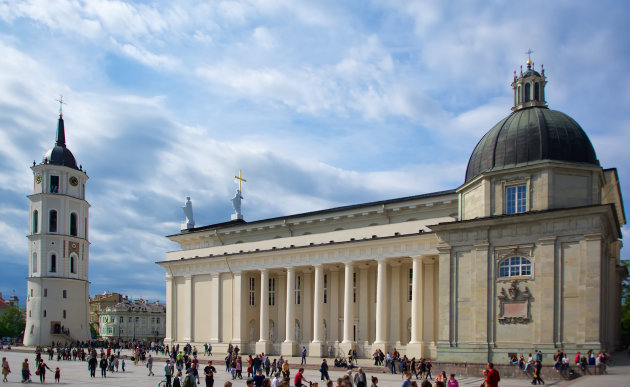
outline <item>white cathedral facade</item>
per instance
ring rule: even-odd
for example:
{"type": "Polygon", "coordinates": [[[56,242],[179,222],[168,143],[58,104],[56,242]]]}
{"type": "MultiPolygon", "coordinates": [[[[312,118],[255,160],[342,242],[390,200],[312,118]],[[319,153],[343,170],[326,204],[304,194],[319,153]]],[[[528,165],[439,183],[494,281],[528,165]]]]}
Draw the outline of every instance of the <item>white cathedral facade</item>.
{"type": "Polygon", "coordinates": [[[445,361],[505,360],[508,353],[526,353],[538,348],[548,355],[560,348],[570,351],[617,347],[620,333],[620,282],[627,274],[620,264],[621,228],[626,222],[616,169],[603,169],[584,130],[566,114],[548,109],[545,99],[546,74],[535,71],[529,61],[526,72],[514,77],[514,104],[511,114],[492,128],[478,143],[470,158],[464,183],[457,189],[249,222],[237,219],[223,223],[186,229],[167,238],[178,243],[182,249],[166,253],[166,260],[157,263],[166,270],[166,344],[211,342],[217,351],[234,343],[245,351],[297,356],[302,345],[309,349],[309,356],[338,356],[353,349],[366,358],[377,348],[445,361]]]}
{"type": "Polygon", "coordinates": [[[24,344],[28,346],[49,345],[53,342],[63,342],[84,341],[90,339],[89,320],[89,283],[88,279],[89,247],[88,235],[89,209],[90,205],[85,199],[85,187],[88,177],[81,167],[77,166],[74,156],[66,146],[64,122],[61,114],[59,115],[56,144],[44,154],[43,162],[32,165],[34,190],[33,194],[28,196],[30,204],[29,209],[30,230],[28,236],[29,263],[27,281],[26,325],[24,335],[24,344]]]}

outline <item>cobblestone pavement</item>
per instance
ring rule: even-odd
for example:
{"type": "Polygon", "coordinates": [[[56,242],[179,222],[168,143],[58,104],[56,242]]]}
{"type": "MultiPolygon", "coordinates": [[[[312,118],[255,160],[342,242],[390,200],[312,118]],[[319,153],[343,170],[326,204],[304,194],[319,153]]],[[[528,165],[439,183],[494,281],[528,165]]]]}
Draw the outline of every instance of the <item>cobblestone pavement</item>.
{"type": "MultiPolygon", "coordinates": [[[[126,372],[108,373],[107,378],[102,378],[98,369],[96,378],[90,378],[86,362],[74,361],[45,361],[52,370],[59,366],[61,370],[61,386],[121,386],[156,387],[163,378],[164,361],[154,361],[153,371],[157,376],[148,376],[148,371],[145,365],[139,364],[135,366],[129,359],[130,351],[123,351],[121,355],[127,355],[126,372]]],[[[550,381],[546,386],[569,386],[574,387],[595,386],[599,387],[614,386],[630,386],[630,364],[626,356],[618,355],[617,366],[610,368],[608,375],[582,377],[572,381],[550,381]]],[[[17,350],[0,352],[0,357],[7,357],[12,371],[8,378],[10,384],[21,384],[21,365],[24,359],[28,358],[31,364],[32,382],[39,384],[39,377],[34,374],[33,364],[35,357],[32,349],[21,348],[17,350]]],[[[222,387],[224,382],[231,379],[230,373],[226,372],[222,356],[213,356],[212,359],[218,372],[215,376],[215,386],[222,387]]],[[[383,387],[400,386],[402,382],[401,374],[394,375],[387,373],[368,373],[368,382],[371,375],[376,375],[379,380],[378,385],[383,387]]],[[[523,379],[509,379],[503,378],[499,386],[530,386],[529,380],[523,379]]],[[[479,386],[482,382],[481,377],[458,377],[460,386],[479,386]]],[[[304,376],[311,382],[319,382],[319,372],[315,369],[307,369],[304,376]]],[[[293,376],[299,367],[300,358],[288,358],[293,376]]],[[[344,371],[331,370],[329,374],[333,381],[344,375],[344,371]]],[[[54,384],[54,372],[47,371],[46,376],[46,384],[54,384]]],[[[243,380],[234,380],[234,386],[246,386],[246,371],[243,380]]],[[[371,361],[361,358],[359,365],[369,366],[371,361]]],[[[308,364],[319,364],[319,359],[308,359],[308,364]]],[[[210,358],[200,355],[201,365],[210,358]]],[[[203,379],[200,386],[205,386],[203,379]]]]}

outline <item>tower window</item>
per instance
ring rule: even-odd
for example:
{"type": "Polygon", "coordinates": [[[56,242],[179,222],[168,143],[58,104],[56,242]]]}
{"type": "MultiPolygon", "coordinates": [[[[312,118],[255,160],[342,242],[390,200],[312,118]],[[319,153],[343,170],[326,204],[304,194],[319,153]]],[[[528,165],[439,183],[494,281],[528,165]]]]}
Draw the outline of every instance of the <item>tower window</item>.
{"type": "Polygon", "coordinates": [[[516,186],[506,187],[506,214],[512,214],[521,213],[526,211],[526,204],[527,200],[526,189],[526,185],[520,185],[516,186]]]}
{"type": "Polygon", "coordinates": [[[63,310],[63,317],[65,320],[66,316],[66,310],[63,310]]]}
{"type": "Polygon", "coordinates": [[[75,213],[71,213],[70,216],[70,233],[72,236],[76,236],[78,235],[77,228],[77,214],[75,213]]]}
{"type": "Polygon", "coordinates": [[[540,98],[540,83],[536,82],[534,85],[534,100],[538,101],[542,100],[540,98]]]}
{"type": "Polygon", "coordinates": [[[63,299],[67,298],[67,290],[62,290],[62,298],[65,298],[63,299]]]}
{"type": "Polygon", "coordinates": [[[38,269],[37,260],[37,253],[33,253],[32,260],[32,267],[33,273],[36,273],[38,269]]]}
{"type": "Polygon", "coordinates": [[[49,232],[57,232],[57,211],[55,210],[50,210],[49,215],[49,232]]]}
{"type": "Polygon", "coordinates": [[[530,83],[526,83],[525,86],[525,94],[524,98],[525,102],[529,102],[531,99],[531,85],[530,83]]]}
{"type": "Polygon", "coordinates": [[[74,256],[70,258],[70,272],[74,274],[75,272],[76,274],[76,260],[74,256]]]}
{"type": "Polygon", "coordinates": [[[50,192],[53,193],[58,193],[59,189],[59,176],[51,176],[50,179],[50,192]]]}
{"type": "Polygon", "coordinates": [[[56,259],[56,255],[54,254],[53,253],[50,257],[50,272],[54,273],[56,272],[57,264],[56,259]]]}
{"type": "Polygon", "coordinates": [[[521,91],[521,86],[519,85],[517,89],[517,103],[520,104],[522,100],[521,91]]]}
{"type": "Polygon", "coordinates": [[[268,281],[268,298],[269,296],[268,305],[270,306],[274,306],[275,304],[275,278],[269,278],[268,281]]]}
{"type": "Polygon", "coordinates": [[[47,317],[47,313],[45,309],[43,312],[43,317],[47,317]]]}
{"type": "Polygon", "coordinates": [[[44,297],[47,297],[47,292],[48,294],[47,289],[48,288],[45,288],[43,294],[44,297]]]}
{"type": "Polygon", "coordinates": [[[35,234],[38,232],[38,211],[36,210],[33,211],[32,226],[32,233],[35,234]]]}

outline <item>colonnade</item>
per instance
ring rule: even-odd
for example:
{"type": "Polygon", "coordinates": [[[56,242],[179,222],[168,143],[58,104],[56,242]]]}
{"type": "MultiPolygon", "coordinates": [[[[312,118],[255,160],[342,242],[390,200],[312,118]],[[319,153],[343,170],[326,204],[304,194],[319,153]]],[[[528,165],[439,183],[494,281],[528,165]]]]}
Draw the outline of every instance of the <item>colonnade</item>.
{"type": "MultiPolygon", "coordinates": [[[[425,355],[425,343],[423,339],[424,301],[424,260],[433,266],[434,258],[426,256],[413,256],[405,259],[412,259],[411,293],[412,291],[410,341],[404,344],[407,353],[413,353],[415,357],[425,355]]],[[[371,345],[372,350],[379,348],[385,351],[395,344],[388,341],[389,335],[388,321],[390,316],[390,300],[392,296],[388,294],[389,282],[387,271],[390,259],[377,259],[375,331],[375,339],[371,345]]],[[[324,343],[323,322],[324,264],[316,264],[311,267],[314,271],[313,303],[312,307],[313,329],[309,349],[310,356],[322,356],[328,354],[324,343]]],[[[354,282],[355,268],[360,262],[344,262],[343,314],[343,327],[339,351],[346,353],[355,346],[354,333],[355,313],[354,302],[354,282]]],[[[292,300],[296,282],[297,268],[289,266],[286,270],[285,339],[281,345],[281,354],[287,356],[300,354],[295,339],[295,304],[292,300]]],[[[269,337],[269,310],[267,302],[269,294],[266,284],[269,279],[269,269],[260,269],[261,284],[259,317],[260,323],[260,338],[256,345],[256,352],[270,352],[271,344],[269,337]]],[[[392,276],[393,281],[400,280],[400,273],[398,277],[392,276]]],[[[431,288],[430,295],[434,294],[431,288]]]]}
{"type": "Polygon", "coordinates": [[[417,256],[294,266],[284,268],[270,267],[254,270],[238,271],[233,268],[231,272],[200,275],[167,275],[167,343],[214,343],[217,348],[232,343],[256,352],[277,353],[287,356],[298,355],[303,345],[308,347],[309,356],[329,356],[332,346],[336,353],[346,354],[351,349],[360,348],[367,357],[377,348],[387,351],[395,347],[400,351],[415,356],[428,356],[427,347],[435,344],[436,291],[437,267],[434,254],[417,256]],[[296,282],[300,280],[301,302],[296,306],[296,282]],[[270,306],[270,280],[274,282],[273,301],[270,306]],[[296,339],[296,321],[300,322],[300,336],[296,339]],[[404,266],[411,269],[408,275],[400,269],[404,266]],[[250,288],[252,278],[257,284],[254,291],[250,288]],[[244,332],[249,320],[249,336],[244,332]],[[276,326],[282,333],[276,337],[276,326]],[[255,324],[260,331],[256,336],[255,324]],[[403,335],[404,325],[408,329],[403,335]]]}

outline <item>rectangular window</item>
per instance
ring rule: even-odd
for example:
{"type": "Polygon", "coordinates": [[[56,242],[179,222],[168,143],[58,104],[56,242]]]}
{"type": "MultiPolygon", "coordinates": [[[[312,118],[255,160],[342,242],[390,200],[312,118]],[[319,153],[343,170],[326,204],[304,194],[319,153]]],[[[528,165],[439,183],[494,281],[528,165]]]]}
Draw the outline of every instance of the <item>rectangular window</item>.
{"type": "Polygon", "coordinates": [[[111,321],[114,322],[116,321],[116,317],[114,316],[113,315],[111,321]]]}
{"type": "Polygon", "coordinates": [[[269,278],[268,281],[268,297],[269,297],[268,301],[268,305],[270,306],[274,306],[275,304],[275,278],[269,278]]]}
{"type": "Polygon", "coordinates": [[[120,323],[123,323],[124,322],[124,318],[122,315],[119,320],[120,320],[120,323]]]}
{"type": "Polygon", "coordinates": [[[57,211],[55,210],[50,210],[49,213],[49,232],[57,232],[57,211]]]}
{"type": "Polygon", "coordinates": [[[511,214],[522,213],[526,211],[527,201],[526,189],[526,185],[521,185],[517,186],[506,187],[506,213],[511,214]]]}
{"type": "Polygon", "coordinates": [[[62,290],[62,298],[65,298],[63,299],[67,298],[67,292],[66,290],[62,290]]]}
{"type": "Polygon", "coordinates": [[[412,301],[413,295],[413,268],[410,268],[409,271],[408,293],[408,301],[412,301]]]}
{"type": "Polygon", "coordinates": [[[51,176],[50,179],[50,192],[53,193],[58,193],[59,189],[59,176],[51,176]]]}
{"type": "Polygon", "coordinates": [[[56,272],[56,255],[54,254],[52,254],[50,258],[50,272],[56,272]]]}
{"type": "Polygon", "coordinates": [[[323,303],[326,304],[327,304],[327,297],[328,291],[327,293],[328,288],[327,283],[327,276],[328,275],[324,274],[323,279],[323,303]]]}
{"type": "Polygon", "coordinates": [[[255,306],[255,299],[256,295],[255,288],[255,279],[254,277],[250,277],[249,280],[249,305],[251,306],[255,306]]]}
{"type": "Polygon", "coordinates": [[[156,324],[159,324],[160,322],[160,318],[156,318],[156,324]]]}
{"type": "Polygon", "coordinates": [[[297,305],[301,304],[301,276],[296,276],[295,285],[295,304],[297,305]]]}
{"type": "Polygon", "coordinates": [[[356,293],[357,287],[357,273],[355,272],[353,272],[353,303],[356,303],[356,297],[357,291],[356,293]]]}

